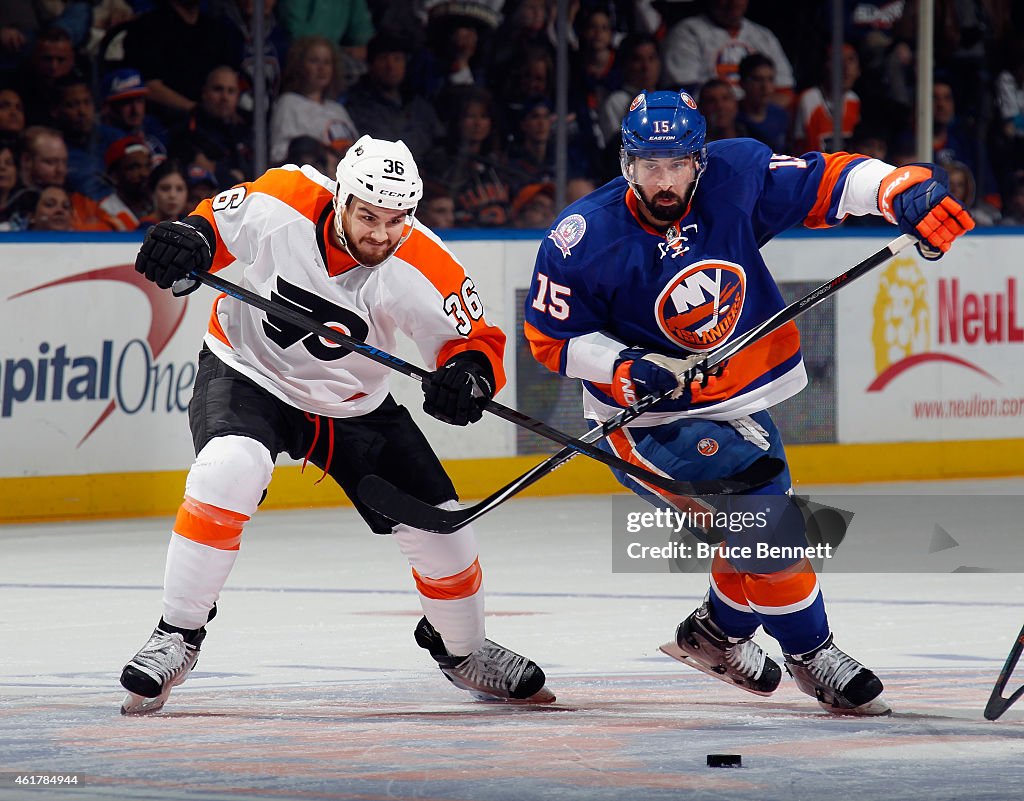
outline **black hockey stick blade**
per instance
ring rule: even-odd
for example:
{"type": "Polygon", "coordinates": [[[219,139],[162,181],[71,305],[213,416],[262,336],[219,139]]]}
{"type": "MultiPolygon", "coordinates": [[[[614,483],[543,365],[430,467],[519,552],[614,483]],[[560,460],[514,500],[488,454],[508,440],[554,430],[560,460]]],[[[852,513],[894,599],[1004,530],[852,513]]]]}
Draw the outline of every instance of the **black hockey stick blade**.
{"type": "MultiPolygon", "coordinates": [[[[552,466],[549,461],[541,462],[530,471],[476,504],[454,510],[445,510],[422,501],[401,490],[388,481],[376,475],[365,476],[359,483],[357,490],[360,499],[371,508],[393,520],[423,530],[441,534],[451,534],[483,515],[546,475],[569,458],[563,458],[552,466]]],[[[724,482],[678,482],[681,491],[674,493],[689,497],[736,493],[751,490],[769,483],[784,470],[786,464],[780,459],[765,457],[757,461],[748,469],[724,482]],[[703,490],[725,482],[733,493],[725,493],[703,490]]]]}
{"type": "Polygon", "coordinates": [[[1024,651],[1024,627],[1022,627],[999,675],[996,681],[984,711],[984,717],[991,721],[997,720],[1005,711],[1024,695],[1024,684],[1007,697],[1003,693],[1024,651]]]}

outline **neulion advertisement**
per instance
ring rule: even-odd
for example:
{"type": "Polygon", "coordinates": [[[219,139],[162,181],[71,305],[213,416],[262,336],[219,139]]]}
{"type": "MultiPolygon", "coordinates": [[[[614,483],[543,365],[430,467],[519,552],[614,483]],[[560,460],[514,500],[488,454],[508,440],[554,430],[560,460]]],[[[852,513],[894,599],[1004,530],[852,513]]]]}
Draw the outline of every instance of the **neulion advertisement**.
{"type": "Polygon", "coordinates": [[[965,254],[951,254],[936,263],[926,262],[915,254],[898,256],[877,272],[844,292],[839,302],[838,361],[839,442],[918,441],[1019,438],[1024,435],[1024,278],[1019,272],[1011,238],[985,237],[966,243],[965,254]]]}

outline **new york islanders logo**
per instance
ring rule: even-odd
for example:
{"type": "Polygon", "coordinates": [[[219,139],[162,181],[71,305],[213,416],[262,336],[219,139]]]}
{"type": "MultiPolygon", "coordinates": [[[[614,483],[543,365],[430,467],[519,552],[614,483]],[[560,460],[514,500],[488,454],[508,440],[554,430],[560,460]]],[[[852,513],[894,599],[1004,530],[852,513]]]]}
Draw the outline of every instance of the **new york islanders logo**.
{"type": "Polygon", "coordinates": [[[745,296],[745,272],[739,264],[717,260],[705,260],[689,266],[675,275],[658,297],[655,312],[659,327],[671,340],[690,350],[700,352],[707,351],[725,341],[735,329],[741,313],[745,296]]]}

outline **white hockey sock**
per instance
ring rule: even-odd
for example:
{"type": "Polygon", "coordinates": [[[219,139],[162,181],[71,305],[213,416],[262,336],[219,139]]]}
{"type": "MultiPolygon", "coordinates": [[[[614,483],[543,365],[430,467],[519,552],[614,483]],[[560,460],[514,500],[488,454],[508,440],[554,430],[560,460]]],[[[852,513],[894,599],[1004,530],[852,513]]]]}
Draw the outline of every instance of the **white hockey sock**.
{"type": "Polygon", "coordinates": [[[174,626],[186,629],[198,629],[206,624],[210,611],[216,602],[237,557],[238,550],[222,550],[198,543],[172,532],[168,549],[164,577],[163,616],[165,621],[174,626]]]}
{"type": "MultiPolygon", "coordinates": [[[[468,572],[477,563],[478,549],[472,526],[467,526],[449,535],[442,536],[401,524],[394,527],[393,534],[401,550],[424,584],[429,585],[433,579],[443,586],[444,580],[468,572]]],[[[482,646],[484,639],[484,599],[482,584],[470,594],[454,598],[429,597],[420,591],[420,602],[427,619],[441,636],[452,655],[468,655],[482,646]]],[[[441,504],[441,508],[457,508],[457,502],[441,504]]]]}
{"type": "Polygon", "coordinates": [[[419,594],[421,606],[428,620],[441,636],[450,654],[461,656],[467,655],[482,647],[485,638],[484,623],[484,596],[481,590],[468,597],[454,600],[437,600],[419,594]]]}

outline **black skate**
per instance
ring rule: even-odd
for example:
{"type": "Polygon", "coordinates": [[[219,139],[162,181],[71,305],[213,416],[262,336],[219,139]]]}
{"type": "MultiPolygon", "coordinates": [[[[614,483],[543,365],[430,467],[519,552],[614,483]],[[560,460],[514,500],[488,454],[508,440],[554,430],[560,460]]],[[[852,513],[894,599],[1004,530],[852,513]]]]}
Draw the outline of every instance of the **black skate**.
{"type": "Polygon", "coordinates": [[[140,715],[153,713],[162,709],[172,689],[185,681],[197,662],[201,645],[206,633],[205,627],[186,634],[165,631],[158,625],[145,645],[123,669],[120,679],[121,685],[128,691],[121,707],[121,715],[140,715]]]}
{"type": "Polygon", "coordinates": [[[534,662],[490,640],[486,640],[481,648],[466,656],[452,656],[447,650],[440,635],[424,616],[419,622],[414,633],[417,644],[429,651],[439,665],[442,672],[453,685],[470,693],[479,700],[515,703],[551,703],[556,697],[545,686],[545,674],[534,662]]]}
{"type": "Polygon", "coordinates": [[[678,626],[675,640],[659,647],[662,652],[709,675],[757,695],[768,696],[778,688],[781,678],[781,669],[750,637],[742,638],[729,637],[711,620],[708,606],[706,602],[678,626]]]}
{"type": "Polygon", "coordinates": [[[821,646],[806,654],[797,655],[785,654],[786,668],[801,691],[817,699],[822,708],[834,714],[874,716],[891,714],[891,708],[882,696],[883,684],[873,672],[835,646],[831,634],[821,646]]]}

